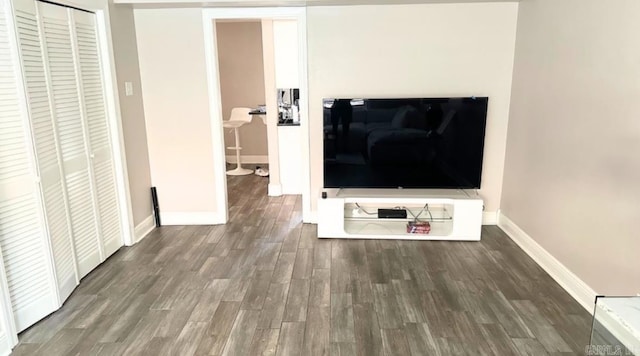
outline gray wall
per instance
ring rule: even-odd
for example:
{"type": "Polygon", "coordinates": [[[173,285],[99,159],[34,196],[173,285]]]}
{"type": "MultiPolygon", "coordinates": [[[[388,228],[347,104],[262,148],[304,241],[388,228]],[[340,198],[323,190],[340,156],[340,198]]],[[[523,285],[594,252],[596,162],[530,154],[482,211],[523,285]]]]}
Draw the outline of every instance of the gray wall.
{"type": "Polygon", "coordinates": [[[640,246],[638,223],[640,219],[640,123],[638,107],[640,96],[640,49],[638,38],[640,31],[640,2],[635,0],[617,1],[593,0],[532,0],[520,2],[503,191],[501,205],[502,212],[599,294],[634,295],[640,292],[640,266],[637,256],[640,246]]]}
{"type": "Polygon", "coordinates": [[[110,2],[110,11],[111,29],[118,87],[123,131],[133,214],[134,225],[138,225],[146,218],[152,215],[152,207],[150,193],[151,181],[144,111],[136,39],[136,32],[133,13],[131,5],[115,5],[110,2]],[[134,95],[125,97],[125,81],[132,82],[134,95]]]}

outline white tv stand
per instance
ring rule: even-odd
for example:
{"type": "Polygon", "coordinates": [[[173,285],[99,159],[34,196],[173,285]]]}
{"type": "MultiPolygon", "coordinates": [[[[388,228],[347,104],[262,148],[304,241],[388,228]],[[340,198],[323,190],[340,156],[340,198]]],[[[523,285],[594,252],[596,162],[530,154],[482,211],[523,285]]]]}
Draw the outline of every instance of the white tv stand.
{"type": "Polygon", "coordinates": [[[483,201],[474,191],[456,190],[437,190],[415,189],[408,190],[372,189],[324,189],[327,198],[320,196],[318,202],[318,237],[324,238],[424,240],[479,241],[482,222],[483,201]],[[418,221],[429,221],[431,229],[430,234],[407,233],[406,224],[419,214],[418,221]],[[378,218],[377,209],[382,208],[391,209],[401,207],[408,210],[407,219],[378,218]],[[428,203],[428,210],[423,210],[428,203]]]}

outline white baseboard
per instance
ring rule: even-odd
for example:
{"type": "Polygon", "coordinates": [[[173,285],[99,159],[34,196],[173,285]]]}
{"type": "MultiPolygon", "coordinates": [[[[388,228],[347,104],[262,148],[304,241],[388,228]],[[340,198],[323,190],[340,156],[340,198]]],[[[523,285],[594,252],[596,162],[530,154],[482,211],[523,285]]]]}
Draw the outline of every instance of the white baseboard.
{"type": "Polygon", "coordinates": [[[224,222],[219,215],[215,212],[160,212],[161,222],[162,225],[210,225],[223,224],[224,222]]]}
{"type": "Polygon", "coordinates": [[[273,184],[269,183],[268,186],[268,196],[280,196],[283,194],[282,189],[282,185],[278,184],[273,184]]]}
{"type": "MultiPolygon", "coordinates": [[[[241,155],[240,159],[243,164],[268,164],[268,156],[266,155],[241,155]]],[[[236,156],[234,155],[227,155],[225,158],[227,163],[231,163],[233,164],[237,163],[236,156]]]]}
{"type": "Polygon", "coordinates": [[[0,356],[10,355],[12,353],[12,349],[10,340],[6,332],[2,332],[2,334],[0,337],[0,356]]]}
{"type": "Polygon", "coordinates": [[[139,242],[151,232],[155,229],[155,220],[153,214],[146,218],[139,224],[135,227],[134,232],[134,244],[139,242]]]}
{"type": "Polygon", "coordinates": [[[581,305],[590,313],[593,313],[594,304],[596,292],[558,260],[541,246],[530,236],[506,216],[500,212],[498,219],[498,226],[523,250],[581,305]]]}
{"type": "Polygon", "coordinates": [[[301,189],[298,187],[287,187],[283,185],[282,192],[283,195],[301,195],[302,193],[301,189]]]}
{"type": "Polygon", "coordinates": [[[498,212],[493,211],[495,212],[483,212],[482,221],[482,225],[497,225],[498,221],[498,212]]]}

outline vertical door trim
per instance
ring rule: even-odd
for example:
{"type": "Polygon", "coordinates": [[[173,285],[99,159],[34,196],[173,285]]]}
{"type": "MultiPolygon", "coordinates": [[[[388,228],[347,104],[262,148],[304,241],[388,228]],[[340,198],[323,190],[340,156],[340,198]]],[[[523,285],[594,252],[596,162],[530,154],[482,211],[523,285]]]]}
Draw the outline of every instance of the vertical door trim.
{"type": "Polygon", "coordinates": [[[0,304],[2,308],[1,312],[4,317],[2,321],[3,325],[3,329],[6,335],[9,351],[10,352],[13,347],[18,344],[17,329],[12,307],[8,283],[6,276],[6,271],[4,267],[4,262],[2,252],[0,248],[0,304]]]}
{"type": "Polygon", "coordinates": [[[220,92],[220,81],[217,48],[216,28],[213,26],[214,16],[208,14],[206,10],[203,10],[203,19],[205,59],[206,67],[209,104],[209,111],[211,123],[211,136],[214,166],[215,167],[214,182],[216,201],[216,223],[225,224],[228,219],[228,200],[226,174],[226,161],[224,143],[224,134],[222,126],[222,106],[220,92]]]}
{"type": "MultiPolygon", "coordinates": [[[[18,343],[17,330],[16,322],[14,316],[5,266],[3,256],[2,250],[0,247],[0,304],[4,318],[0,322],[3,323],[3,329],[7,339],[5,340],[8,344],[9,350],[18,343]]],[[[15,31],[14,14],[11,0],[6,0],[4,4],[0,2],[0,6],[4,5],[4,9],[6,16],[6,20],[7,24],[9,41],[14,41],[14,48],[18,53],[17,43],[17,39],[15,31]]]]}

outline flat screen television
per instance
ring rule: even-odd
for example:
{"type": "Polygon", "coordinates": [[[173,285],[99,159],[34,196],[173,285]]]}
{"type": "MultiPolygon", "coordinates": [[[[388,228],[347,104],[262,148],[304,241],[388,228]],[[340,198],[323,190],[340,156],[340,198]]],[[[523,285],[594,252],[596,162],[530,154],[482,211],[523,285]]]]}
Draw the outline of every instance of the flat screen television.
{"type": "Polygon", "coordinates": [[[488,97],[462,97],[455,98],[358,99],[354,98],[335,98],[323,100],[324,188],[447,188],[471,189],[480,188],[488,97]]]}

